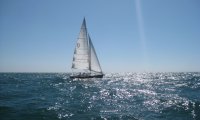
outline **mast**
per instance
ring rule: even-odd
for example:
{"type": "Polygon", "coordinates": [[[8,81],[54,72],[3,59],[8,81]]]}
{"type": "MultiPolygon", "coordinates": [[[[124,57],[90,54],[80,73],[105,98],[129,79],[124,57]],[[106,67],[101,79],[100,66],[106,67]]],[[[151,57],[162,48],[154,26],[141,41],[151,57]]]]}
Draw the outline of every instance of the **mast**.
{"type": "MultiPolygon", "coordinates": [[[[91,74],[91,48],[90,41],[88,38],[88,45],[89,46],[88,49],[88,56],[89,66],[89,70],[91,74]]],[[[90,38],[89,34],[88,33],[88,37],[89,38],[90,38]]]]}

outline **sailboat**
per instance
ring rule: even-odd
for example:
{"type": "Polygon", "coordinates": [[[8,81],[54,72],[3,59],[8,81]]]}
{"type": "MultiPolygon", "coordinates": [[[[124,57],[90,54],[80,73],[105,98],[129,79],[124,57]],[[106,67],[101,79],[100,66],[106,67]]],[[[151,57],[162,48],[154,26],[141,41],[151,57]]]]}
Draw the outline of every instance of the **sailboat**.
{"type": "Polygon", "coordinates": [[[72,71],[74,71],[75,70],[79,72],[73,72],[70,78],[82,78],[80,79],[87,78],[101,78],[103,77],[103,73],[97,56],[95,50],[95,49],[92,42],[87,30],[86,23],[86,21],[84,17],[83,21],[79,35],[75,48],[73,57],[72,66],[72,71]]]}

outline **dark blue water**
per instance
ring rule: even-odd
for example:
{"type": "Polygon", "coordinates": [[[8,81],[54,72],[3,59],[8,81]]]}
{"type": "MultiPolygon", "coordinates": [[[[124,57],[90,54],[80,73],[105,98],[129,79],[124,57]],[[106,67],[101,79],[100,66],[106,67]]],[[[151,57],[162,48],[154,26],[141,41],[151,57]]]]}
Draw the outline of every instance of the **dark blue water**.
{"type": "Polygon", "coordinates": [[[200,73],[118,73],[108,74],[102,79],[74,80],[69,79],[69,75],[60,73],[0,73],[0,120],[67,120],[128,120],[175,120],[200,120],[200,73]]]}

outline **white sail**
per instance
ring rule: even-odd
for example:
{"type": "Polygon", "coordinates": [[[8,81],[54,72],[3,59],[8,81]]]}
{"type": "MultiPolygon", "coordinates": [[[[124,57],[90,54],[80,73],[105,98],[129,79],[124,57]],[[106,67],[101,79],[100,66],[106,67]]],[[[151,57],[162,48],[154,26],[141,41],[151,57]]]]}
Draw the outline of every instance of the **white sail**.
{"type": "Polygon", "coordinates": [[[101,77],[103,76],[102,71],[100,66],[99,61],[96,54],[93,44],[87,32],[86,23],[85,19],[84,19],[82,24],[78,39],[76,45],[74,53],[72,65],[72,69],[86,70],[90,71],[90,75],[92,74],[91,72],[96,73],[94,74],[99,73],[96,75],[101,75],[95,77],[101,77]]]}
{"type": "Polygon", "coordinates": [[[90,56],[90,66],[89,67],[91,71],[102,73],[101,67],[100,66],[99,61],[96,54],[94,47],[89,35],[88,34],[90,49],[90,53],[89,51],[90,55],[89,58],[90,56]]]}
{"type": "Polygon", "coordinates": [[[88,40],[87,31],[85,19],[83,21],[79,35],[75,49],[73,58],[72,67],[74,69],[84,69],[89,70],[89,56],[88,49],[89,51],[88,40]]]}

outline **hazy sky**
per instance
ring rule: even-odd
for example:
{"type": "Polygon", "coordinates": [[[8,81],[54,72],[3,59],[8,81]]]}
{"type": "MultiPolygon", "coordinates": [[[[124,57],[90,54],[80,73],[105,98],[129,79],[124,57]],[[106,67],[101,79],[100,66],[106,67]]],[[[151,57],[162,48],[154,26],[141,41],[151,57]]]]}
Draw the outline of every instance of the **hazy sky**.
{"type": "Polygon", "coordinates": [[[102,68],[104,72],[142,72],[146,71],[155,72],[173,72],[200,71],[200,0],[0,0],[0,72],[70,72],[71,68],[73,53],[84,15],[86,17],[87,27],[96,50],[102,68]]]}

